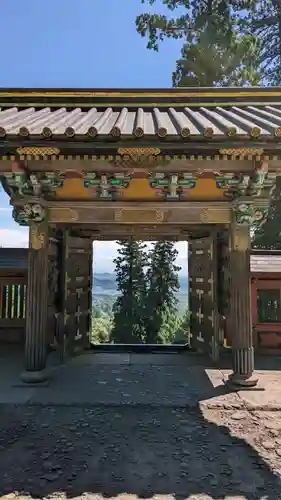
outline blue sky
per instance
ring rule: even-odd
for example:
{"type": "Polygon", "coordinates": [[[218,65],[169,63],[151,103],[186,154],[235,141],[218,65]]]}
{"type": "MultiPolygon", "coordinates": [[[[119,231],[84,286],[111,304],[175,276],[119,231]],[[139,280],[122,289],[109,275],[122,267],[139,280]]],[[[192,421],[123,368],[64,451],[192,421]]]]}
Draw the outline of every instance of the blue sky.
{"type": "MultiPolygon", "coordinates": [[[[168,13],[160,1],[151,9],[137,0],[61,0],[48,0],[48,3],[38,0],[3,0],[0,5],[1,28],[0,32],[1,60],[0,87],[88,87],[92,88],[133,87],[170,87],[176,59],[180,56],[181,41],[169,40],[164,42],[158,53],[146,50],[146,40],[141,38],[135,30],[135,18],[139,13],[157,9],[157,13],[168,13]]],[[[13,222],[8,198],[0,187],[0,246],[26,246],[28,241],[27,228],[21,228],[13,222]]],[[[95,243],[95,264],[98,271],[111,270],[113,257],[116,251],[116,244],[112,242],[95,243]]],[[[184,266],[186,261],[186,244],[177,244],[179,252],[179,264],[184,266]]]]}

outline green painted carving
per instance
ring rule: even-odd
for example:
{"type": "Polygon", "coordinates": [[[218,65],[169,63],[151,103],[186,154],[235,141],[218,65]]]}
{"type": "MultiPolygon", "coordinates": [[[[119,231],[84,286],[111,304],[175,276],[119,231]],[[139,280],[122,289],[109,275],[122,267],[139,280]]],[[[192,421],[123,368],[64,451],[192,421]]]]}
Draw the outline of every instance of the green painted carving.
{"type": "Polygon", "coordinates": [[[216,181],[216,188],[224,190],[224,196],[229,199],[233,199],[237,197],[240,193],[239,189],[241,180],[236,176],[234,174],[226,174],[221,176],[217,176],[215,177],[216,181]]]}
{"type": "Polygon", "coordinates": [[[33,195],[33,188],[29,178],[28,177],[27,173],[23,172],[18,172],[14,173],[10,172],[4,174],[5,179],[8,186],[11,192],[11,197],[14,199],[18,199],[22,197],[33,195]]]}
{"type": "Polygon", "coordinates": [[[255,207],[254,216],[255,220],[254,221],[255,226],[261,227],[266,221],[268,216],[268,210],[269,210],[267,206],[266,207],[262,206],[264,207],[255,207]]]}
{"type": "Polygon", "coordinates": [[[113,200],[116,198],[116,190],[121,189],[126,189],[129,185],[132,176],[121,173],[116,174],[109,176],[105,175],[98,175],[94,173],[89,173],[84,176],[84,186],[87,190],[90,188],[99,189],[100,194],[100,198],[104,199],[113,200]]]}
{"type": "Polygon", "coordinates": [[[52,173],[46,173],[41,177],[40,177],[38,181],[40,185],[42,188],[42,192],[49,193],[53,193],[58,189],[62,188],[64,184],[64,179],[60,176],[54,172],[55,173],[51,172],[52,173]]]}
{"type": "Polygon", "coordinates": [[[39,204],[33,204],[29,203],[31,204],[26,204],[22,206],[15,206],[13,209],[12,215],[15,221],[19,224],[23,226],[28,226],[31,222],[39,223],[44,220],[46,216],[46,212],[43,206],[39,204]]]}
{"type": "Polygon", "coordinates": [[[234,208],[234,214],[236,223],[240,225],[251,225],[254,221],[254,209],[252,204],[241,203],[234,208]]]}
{"type": "Polygon", "coordinates": [[[234,212],[235,218],[236,223],[240,225],[252,225],[259,226],[263,225],[267,218],[268,212],[268,207],[264,206],[260,207],[255,206],[251,203],[241,203],[234,208],[234,212]]]}
{"type": "Polygon", "coordinates": [[[156,172],[149,175],[148,178],[151,188],[157,190],[162,191],[166,200],[180,200],[182,196],[184,190],[194,189],[196,185],[196,179],[192,174],[188,173],[180,174],[168,174],[156,172]]]}
{"type": "Polygon", "coordinates": [[[25,172],[17,172],[15,173],[6,173],[4,176],[7,184],[11,192],[11,196],[13,200],[18,200],[30,196],[41,196],[42,193],[50,195],[54,194],[57,189],[63,187],[63,178],[55,173],[46,173],[42,174],[36,173],[32,173],[29,175],[25,172]]]}
{"type": "Polygon", "coordinates": [[[195,175],[188,173],[184,173],[183,175],[179,177],[178,184],[181,189],[194,189],[196,186],[196,177],[193,176],[195,175]]]}
{"type": "Polygon", "coordinates": [[[95,173],[89,173],[84,176],[84,187],[87,188],[95,188],[100,186],[100,180],[95,173]]]}
{"type": "Polygon", "coordinates": [[[252,196],[260,196],[261,193],[263,189],[266,176],[266,173],[261,171],[256,171],[250,181],[249,187],[248,194],[252,196]]]}

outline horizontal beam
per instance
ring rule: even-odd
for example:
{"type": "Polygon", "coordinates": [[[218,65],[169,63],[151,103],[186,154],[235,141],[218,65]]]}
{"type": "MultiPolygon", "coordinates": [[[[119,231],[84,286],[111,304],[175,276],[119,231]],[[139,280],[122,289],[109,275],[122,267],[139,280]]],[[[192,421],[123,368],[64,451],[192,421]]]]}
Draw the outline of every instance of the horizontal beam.
{"type": "Polygon", "coordinates": [[[227,202],[204,203],[200,202],[162,203],[142,203],[98,202],[75,202],[75,206],[70,202],[52,202],[49,207],[48,214],[49,224],[65,223],[78,224],[126,224],[139,225],[143,224],[152,225],[171,224],[175,225],[192,224],[226,224],[230,222],[232,213],[231,204],[227,202]]]}

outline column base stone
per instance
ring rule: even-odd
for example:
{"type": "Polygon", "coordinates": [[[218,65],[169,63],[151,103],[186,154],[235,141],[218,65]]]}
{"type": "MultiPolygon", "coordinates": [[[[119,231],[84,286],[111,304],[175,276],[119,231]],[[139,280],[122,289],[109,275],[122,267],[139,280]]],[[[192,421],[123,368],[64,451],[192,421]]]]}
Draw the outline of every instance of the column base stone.
{"type": "Polygon", "coordinates": [[[250,375],[244,375],[237,373],[232,373],[232,374],[225,378],[225,384],[230,390],[235,391],[263,391],[264,387],[260,384],[258,377],[254,374],[250,375]]]}
{"type": "Polygon", "coordinates": [[[49,383],[49,374],[47,370],[43,369],[44,370],[33,371],[25,370],[21,373],[20,378],[21,380],[24,384],[40,386],[41,385],[48,385],[49,383]]]}

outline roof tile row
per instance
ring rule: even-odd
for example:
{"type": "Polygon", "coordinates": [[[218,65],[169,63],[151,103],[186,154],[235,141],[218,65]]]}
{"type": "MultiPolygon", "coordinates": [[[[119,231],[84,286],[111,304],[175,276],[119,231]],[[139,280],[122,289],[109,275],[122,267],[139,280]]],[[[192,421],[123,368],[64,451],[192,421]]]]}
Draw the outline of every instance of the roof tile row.
{"type": "Polygon", "coordinates": [[[137,137],[148,136],[189,138],[193,136],[197,137],[218,138],[225,136],[232,137],[281,137],[281,105],[266,106],[253,106],[224,108],[219,106],[212,108],[201,107],[194,109],[187,107],[179,109],[169,108],[164,110],[156,108],[149,110],[141,108],[134,110],[124,107],[117,110],[110,108],[92,108],[86,111],[80,108],[69,110],[62,108],[52,110],[48,107],[37,110],[33,107],[24,109],[13,107],[0,111],[0,138],[9,135],[19,135],[25,137],[36,135],[46,137],[67,135],[67,137],[82,136],[88,135],[89,137],[106,136],[118,137],[123,136],[133,136],[137,137]]]}

